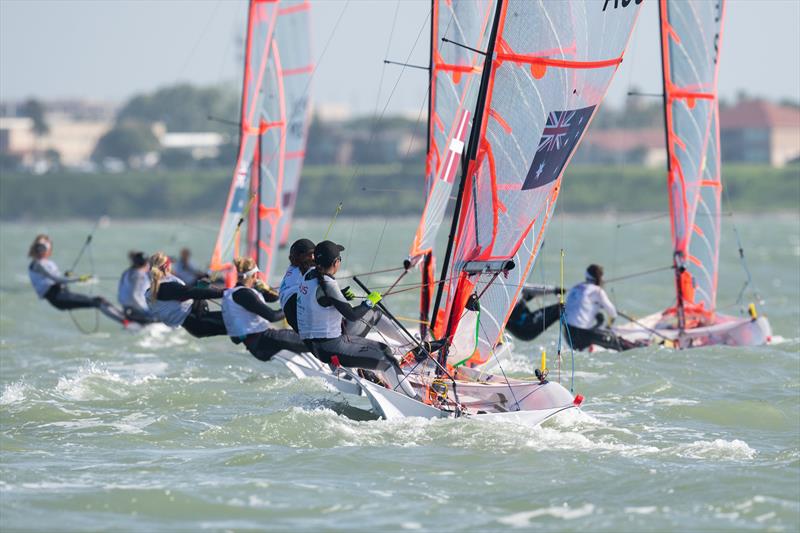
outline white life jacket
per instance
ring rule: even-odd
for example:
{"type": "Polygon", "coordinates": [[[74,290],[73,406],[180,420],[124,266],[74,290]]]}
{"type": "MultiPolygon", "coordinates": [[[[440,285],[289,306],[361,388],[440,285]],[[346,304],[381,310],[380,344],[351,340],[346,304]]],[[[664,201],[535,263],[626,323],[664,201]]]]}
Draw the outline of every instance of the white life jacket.
{"type": "Polygon", "coordinates": [[[233,300],[233,296],[237,290],[250,290],[255,294],[262,303],[266,304],[262,295],[257,291],[241,286],[237,286],[224,291],[222,301],[222,314],[224,323],[229,336],[235,338],[240,338],[248,335],[265,331],[269,328],[269,322],[262,317],[244,308],[233,300]]]}
{"type": "MultiPolygon", "coordinates": [[[[299,332],[301,339],[326,339],[337,338],[342,335],[342,315],[334,306],[324,307],[317,301],[317,290],[319,286],[319,280],[314,270],[310,270],[299,285],[297,303],[297,320],[299,332]]],[[[336,280],[326,275],[324,279],[335,286],[336,280]]]]}
{"type": "MultiPolygon", "coordinates": [[[[191,312],[194,301],[190,299],[184,301],[170,300],[161,300],[151,301],[150,296],[152,287],[147,289],[146,294],[147,301],[149,308],[158,320],[171,327],[177,327],[183,324],[186,318],[191,312]]],[[[177,282],[182,285],[185,285],[183,281],[170,273],[161,279],[161,283],[177,282]]]]}
{"type": "Polygon", "coordinates": [[[121,275],[118,287],[118,302],[125,308],[131,308],[141,312],[150,312],[146,300],[146,292],[150,285],[149,277],[147,273],[141,270],[134,268],[130,268],[121,275]]]}
{"type": "Polygon", "coordinates": [[[600,311],[604,311],[612,318],[616,318],[617,314],[616,310],[602,287],[590,282],[583,282],[571,288],[567,295],[565,309],[566,321],[568,325],[583,329],[593,329],[596,325],[596,316],[600,311]]]}
{"type": "Polygon", "coordinates": [[[31,262],[28,269],[29,277],[33,287],[39,298],[43,298],[44,296],[51,287],[57,284],[57,282],[36,269],[37,266],[46,272],[57,278],[61,278],[62,274],[55,262],[49,259],[38,259],[31,262]]]}
{"type": "Polygon", "coordinates": [[[303,280],[303,275],[299,267],[295,266],[289,266],[282,280],[279,290],[279,295],[281,308],[285,308],[285,306],[290,297],[297,294],[299,287],[303,280]]]}

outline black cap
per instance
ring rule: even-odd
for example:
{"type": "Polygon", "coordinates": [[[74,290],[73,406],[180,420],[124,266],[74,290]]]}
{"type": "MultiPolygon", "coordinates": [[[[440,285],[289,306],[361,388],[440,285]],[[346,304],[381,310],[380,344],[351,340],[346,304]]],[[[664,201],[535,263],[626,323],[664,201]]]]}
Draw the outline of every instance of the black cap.
{"type": "Polygon", "coordinates": [[[314,249],[315,261],[318,265],[325,267],[331,266],[337,258],[340,258],[340,252],[345,250],[344,247],[331,241],[326,240],[317,244],[314,249]]]}
{"type": "Polygon", "coordinates": [[[133,266],[138,267],[144,266],[148,262],[143,252],[139,251],[130,251],[129,254],[129,258],[133,266]]]}
{"type": "Polygon", "coordinates": [[[602,284],[604,272],[602,266],[592,264],[587,267],[586,274],[586,280],[598,285],[602,284]]]}
{"type": "Polygon", "coordinates": [[[296,256],[303,255],[314,250],[316,245],[310,240],[306,238],[303,238],[296,241],[291,245],[290,250],[290,255],[296,256]]]}

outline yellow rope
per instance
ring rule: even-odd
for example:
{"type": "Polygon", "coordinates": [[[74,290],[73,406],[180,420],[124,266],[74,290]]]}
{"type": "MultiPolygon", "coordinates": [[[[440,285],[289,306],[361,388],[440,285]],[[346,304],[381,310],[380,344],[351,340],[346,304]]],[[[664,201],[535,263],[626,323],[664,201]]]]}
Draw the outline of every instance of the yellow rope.
{"type": "Polygon", "coordinates": [[[339,214],[343,207],[343,203],[339,202],[331,221],[328,227],[324,236],[323,240],[327,240],[329,234],[339,214]]]}

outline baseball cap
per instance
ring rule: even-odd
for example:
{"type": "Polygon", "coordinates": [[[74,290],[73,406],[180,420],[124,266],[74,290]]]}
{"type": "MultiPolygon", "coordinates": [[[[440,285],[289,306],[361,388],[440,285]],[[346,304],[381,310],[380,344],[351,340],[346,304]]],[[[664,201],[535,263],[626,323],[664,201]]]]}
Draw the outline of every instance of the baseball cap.
{"type": "Polygon", "coordinates": [[[317,244],[314,250],[316,264],[325,267],[332,266],[336,259],[340,257],[340,252],[345,250],[344,247],[331,241],[326,240],[317,244]]]}
{"type": "Polygon", "coordinates": [[[310,240],[306,238],[303,238],[296,241],[291,245],[290,250],[290,254],[296,256],[305,254],[315,249],[315,244],[310,240]]]}

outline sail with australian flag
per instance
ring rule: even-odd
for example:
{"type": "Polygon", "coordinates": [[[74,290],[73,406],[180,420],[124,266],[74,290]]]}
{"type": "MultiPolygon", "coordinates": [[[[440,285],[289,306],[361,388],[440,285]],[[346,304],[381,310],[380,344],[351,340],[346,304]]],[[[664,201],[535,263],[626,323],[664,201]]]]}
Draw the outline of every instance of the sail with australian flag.
{"type": "Polygon", "coordinates": [[[476,113],[478,126],[472,131],[434,315],[434,336],[452,340],[446,363],[470,366],[486,363],[501,340],[504,326],[533,264],[557,200],[563,173],[619,66],[639,10],[639,2],[609,2],[544,2],[506,1],[499,8],[496,33],[490,43],[491,67],[484,77],[476,113]]]}

